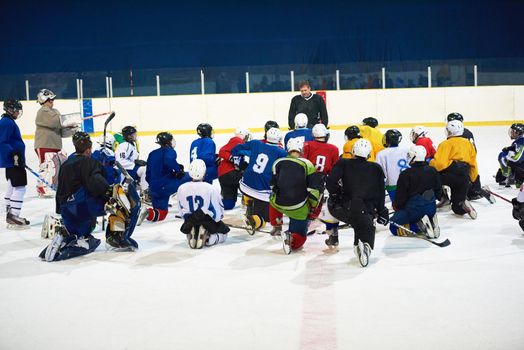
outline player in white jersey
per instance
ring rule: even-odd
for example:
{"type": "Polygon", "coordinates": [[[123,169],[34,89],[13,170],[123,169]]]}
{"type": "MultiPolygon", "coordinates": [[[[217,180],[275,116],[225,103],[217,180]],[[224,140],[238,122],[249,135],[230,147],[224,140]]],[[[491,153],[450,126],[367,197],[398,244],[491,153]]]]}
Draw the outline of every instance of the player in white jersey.
{"type": "Polygon", "coordinates": [[[122,129],[122,135],[125,141],[119,144],[115,152],[115,158],[123,167],[135,181],[139,181],[141,193],[142,197],[148,197],[147,193],[148,185],[146,178],[146,161],[139,159],[139,153],[136,146],[137,136],[137,131],[135,127],[131,126],[127,126],[122,129]]]}
{"type": "Polygon", "coordinates": [[[180,229],[187,237],[189,246],[194,249],[201,249],[204,245],[209,246],[222,243],[226,240],[229,229],[222,221],[224,209],[220,194],[217,189],[210,184],[203,181],[206,173],[206,166],[203,160],[199,159],[195,159],[189,166],[189,174],[193,182],[187,182],[179,187],[177,196],[179,202],[180,212],[184,220],[184,222],[180,229]]]}
{"type": "Polygon", "coordinates": [[[383,138],[383,144],[386,148],[377,153],[376,162],[382,167],[385,177],[385,186],[392,203],[395,199],[397,183],[400,173],[409,167],[406,157],[408,150],[406,147],[399,146],[402,139],[402,135],[397,129],[390,129],[385,134],[383,138]]]}

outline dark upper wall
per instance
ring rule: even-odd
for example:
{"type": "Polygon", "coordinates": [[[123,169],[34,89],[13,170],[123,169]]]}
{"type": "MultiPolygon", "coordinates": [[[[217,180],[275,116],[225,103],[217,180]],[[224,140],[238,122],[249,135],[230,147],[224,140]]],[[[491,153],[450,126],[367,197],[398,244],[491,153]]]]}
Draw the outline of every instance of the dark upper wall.
{"type": "Polygon", "coordinates": [[[524,57],[523,26],[524,1],[485,1],[467,2],[440,0],[424,1],[292,1],[190,1],[176,2],[141,1],[101,2],[95,1],[41,2],[7,0],[0,8],[3,29],[0,35],[0,74],[140,68],[257,65],[293,63],[337,63],[355,61],[387,61],[503,57],[524,57]]]}

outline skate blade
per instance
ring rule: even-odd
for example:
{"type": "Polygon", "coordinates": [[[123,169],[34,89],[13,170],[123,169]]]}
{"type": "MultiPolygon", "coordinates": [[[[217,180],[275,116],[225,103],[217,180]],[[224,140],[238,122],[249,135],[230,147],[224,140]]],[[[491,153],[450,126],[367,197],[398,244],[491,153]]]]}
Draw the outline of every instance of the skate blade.
{"type": "Polygon", "coordinates": [[[105,248],[106,246],[106,250],[116,252],[133,252],[137,250],[137,248],[133,246],[125,247],[114,247],[106,243],[105,248]]]}
{"type": "Polygon", "coordinates": [[[289,244],[290,238],[291,240],[291,235],[286,233],[287,232],[283,231],[282,230],[281,237],[283,248],[283,250],[286,255],[289,255],[291,252],[291,248],[289,244]]]}
{"type": "Polygon", "coordinates": [[[8,224],[6,225],[7,229],[16,231],[20,231],[29,229],[29,225],[20,225],[12,224],[8,224]]]}

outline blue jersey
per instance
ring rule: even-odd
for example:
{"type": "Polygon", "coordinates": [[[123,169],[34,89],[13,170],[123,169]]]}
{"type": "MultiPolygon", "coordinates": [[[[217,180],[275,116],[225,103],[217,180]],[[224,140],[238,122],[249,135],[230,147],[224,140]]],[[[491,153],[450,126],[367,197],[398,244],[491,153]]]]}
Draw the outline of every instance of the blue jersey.
{"type": "Polygon", "coordinates": [[[214,142],[211,138],[205,137],[204,138],[200,138],[193,141],[190,147],[190,160],[200,159],[204,161],[206,166],[206,174],[204,180],[209,183],[218,178],[218,172],[216,162],[216,146],[214,142]]]}
{"type": "Polygon", "coordinates": [[[95,159],[101,163],[105,174],[106,179],[110,185],[120,182],[121,174],[120,170],[115,167],[115,156],[112,150],[105,148],[100,148],[92,153],[91,158],[95,159]]]}
{"type": "Polygon", "coordinates": [[[146,179],[153,192],[165,185],[170,181],[175,180],[175,173],[180,171],[181,167],[177,161],[177,153],[172,147],[161,147],[149,153],[147,161],[146,175],[146,179]]]}
{"type": "Polygon", "coordinates": [[[25,145],[21,137],[20,129],[14,120],[8,116],[4,114],[0,120],[0,168],[9,168],[14,167],[13,156],[13,152],[18,152],[22,157],[25,161],[25,145]]]}
{"type": "Polygon", "coordinates": [[[314,139],[312,135],[312,130],[308,128],[303,128],[299,129],[296,129],[287,133],[285,136],[284,141],[284,145],[287,150],[287,144],[290,139],[295,138],[301,138],[303,142],[311,141],[315,140],[314,139]]]}
{"type": "Polygon", "coordinates": [[[235,146],[231,152],[233,156],[248,155],[250,159],[248,167],[244,172],[243,177],[240,182],[240,188],[242,192],[250,197],[269,202],[269,197],[271,193],[270,182],[272,175],[272,168],[273,164],[276,160],[287,156],[287,152],[277,145],[264,143],[258,140],[253,140],[246,143],[235,146]]]}
{"type": "Polygon", "coordinates": [[[524,137],[519,137],[519,138],[513,141],[511,147],[513,151],[508,153],[507,158],[508,161],[521,164],[524,163],[524,137]]]}

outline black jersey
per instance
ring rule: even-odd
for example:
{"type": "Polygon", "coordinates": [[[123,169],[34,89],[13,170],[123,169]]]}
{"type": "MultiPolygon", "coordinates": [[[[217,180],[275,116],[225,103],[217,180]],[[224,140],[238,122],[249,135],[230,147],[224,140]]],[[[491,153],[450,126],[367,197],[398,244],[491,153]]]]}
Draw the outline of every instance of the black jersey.
{"type": "Polygon", "coordinates": [[[68,198],[83,186],[89,194],[94,197],[99,197],[104,195],[108,189],[109,185],[103,173],[101,164],[97,161],[89,157],[82,155],[74,154],[68,158],[60,168],[59,172],[57,193],[56,194],[56,212],[60,214],[60,205],[65,202],[68,198]]]}
{"type": "Polygon", "coordinates": [[[364,210],[368,213],[379,212],[384,208],[385,196],[385,189],[384,174],[382,169],[377,163],[371,162],[359,157],[351,159],[340,159],[335,165],[326,182],[326,187],[331,195],[342,195],[343,198],[352,202],[351,206],[352,210],[364,210]],[[363,203],[364,207],[354,206],[358,203],[363,203]]]}
{"type": "Polygon", "coordinates": [[[326,106],[323,99],[320,95],[312,94],[311,97],[307,98],[302,97],[302,95],[298,95],[292,98],[289,111],[288,118],[289,127],[294,130],[295,126],[294,119],[297,114],[302,113],[306,114],[308,117],[308,121],[307,128],[311,128],[315,125],[321,123],[327,126],[328,124],[328,116],[326,106]]]}
{"type": "Polygon", "coordinates": [[[466,128],[464,128],[463,134],[460,136],[467,139],[472,143],[476,151],[476,145],[475,143],[474,136],[470,130],[466,128]]]}
{"type": "Polygon", "coordinates": [[[442,186],[439,175],[435,168],[431,167],[425,162],[414,162],[411,167],[401,172],[397,184],[396,196],[392,206],[396,209],[402,209],[410,198],[418,194],[422,194],[428,190],[433,190],[437,199],[440,199],[442,195],[442,186]]]}

